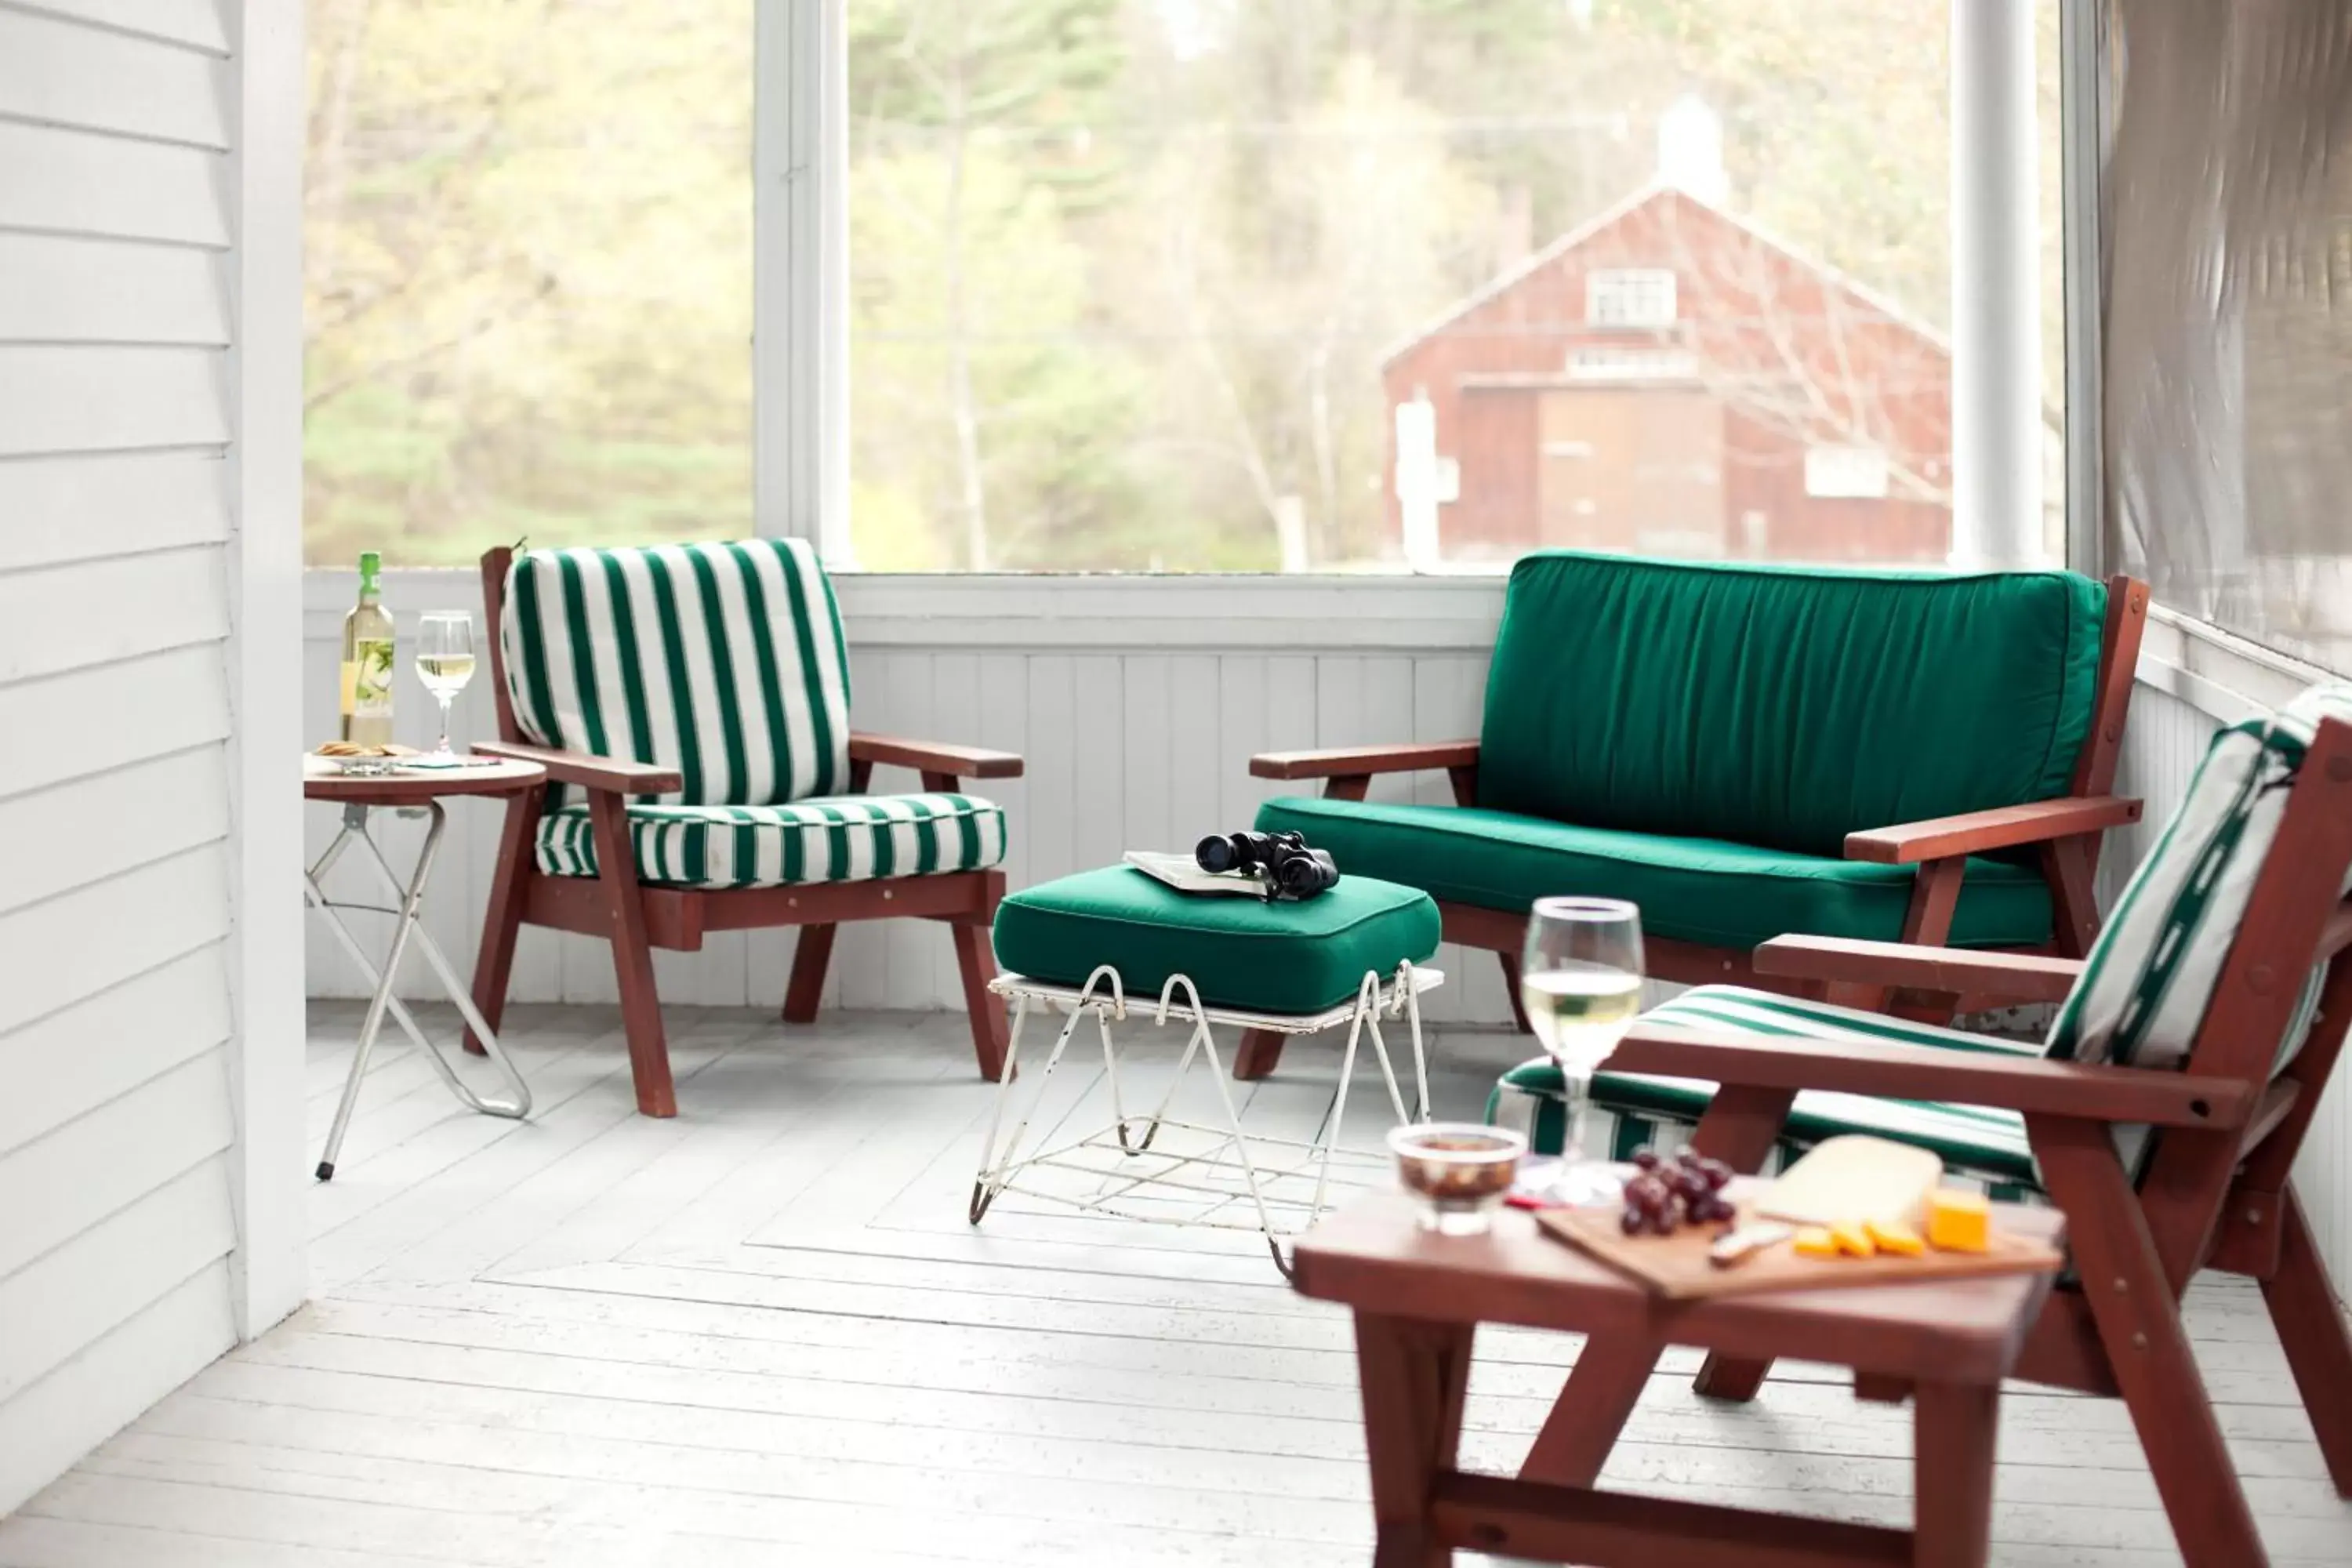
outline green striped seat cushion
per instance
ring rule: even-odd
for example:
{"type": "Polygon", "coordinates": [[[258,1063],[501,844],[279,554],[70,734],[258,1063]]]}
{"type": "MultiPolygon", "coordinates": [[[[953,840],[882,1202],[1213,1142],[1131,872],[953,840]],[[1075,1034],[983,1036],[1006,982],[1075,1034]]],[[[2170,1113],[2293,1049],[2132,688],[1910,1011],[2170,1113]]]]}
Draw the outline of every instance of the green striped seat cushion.
{"type": "MultiPolygon", "coordinates": [[[[627,814],[640,879],[650,883],[710,889],[803,885],[982,869],[1001,864],[1006,849],[1005,818],[1000,806],[960,793],[901,795],[843,795],[765,805],[671,805],[632,804],[627,814]]],[[[539,869],[553,876],[593,877],[599,868],[587,807],[578,805],[547,814],[541,822],[536,848],[539,869]]]]}
{"type": "MultiPolygon", "coordinates": [[[[668,805],[777,805],[846,790],[849,682],[838,614],[828,580],[809,544],[796,539],[647,548],[534,550],[516,557],[509,571],[501,633],[505,673],[516,719],[524,735],[538,744],[677,768],[683,787],[656,799],[668,805]]],[[[550,792],[554,806],[579,795],[560,784],[550,792]]]]}
{"type": "MultiPolygon", "coordinates": [[[[2011,1111],[1954,1104],[1897,1100],[1808,1089],[1798,1094],[1784,1131],[1787,1149],[1798,1152],[1832,1135],[1864,1132],[1931,1150],[1957,1173],[2003,1188],[2036,1186],[2034,1167],[2021,1117],[2011,1111]]],[[[1698,1031],[1781,1036],[1820,1040],[1898,1043],[2039,1058],[2042,1050],[2034,1043],[1988,1037],[1738,986],[1710,985],[1692,989],[1644,1015],[1644,1025],[1679,1026],[1698,1031]]],[[[1617,1118],[1617,1130],[1603,1147],[1619,1155],[1653,1142],[1661,1124],[1695,1125],[1710,1103],[1716,1087],[1705,1081],[1603,1070],[1593,1080],[1593,1103],[1617,1118]]],[[[1557,1152],[1562,1119],[1539,1102],[1561,1099],[1560,1070],[1547,1058],[1506,1073],[1488,1105],[1489,1121],[1516,1120],[1528,1123],[1536,1147],[1557,1152]]]]}

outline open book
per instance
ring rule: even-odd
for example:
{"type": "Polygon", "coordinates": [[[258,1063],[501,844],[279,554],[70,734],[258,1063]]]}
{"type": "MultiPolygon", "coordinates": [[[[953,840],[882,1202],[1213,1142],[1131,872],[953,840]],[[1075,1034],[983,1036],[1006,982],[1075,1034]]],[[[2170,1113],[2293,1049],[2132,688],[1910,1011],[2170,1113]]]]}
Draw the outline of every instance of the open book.
{"type": "Polygon", "coordinates": [[[1268,896],[1266,885],[1255,877],[1237,871],[1213,873],[1202,870],[1192,855],[1181,853],[1132,850],[1125,853],[1124,861],[1177,890],[1190,894],[1239,896],[1264,900],[1268,896]]]}

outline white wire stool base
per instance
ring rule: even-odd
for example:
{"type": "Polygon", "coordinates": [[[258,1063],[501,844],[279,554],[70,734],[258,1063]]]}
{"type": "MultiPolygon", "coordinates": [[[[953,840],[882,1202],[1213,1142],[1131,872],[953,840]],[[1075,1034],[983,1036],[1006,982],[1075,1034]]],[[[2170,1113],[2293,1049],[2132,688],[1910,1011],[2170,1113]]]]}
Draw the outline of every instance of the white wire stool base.
{"type": "Polygon", "coordinates": [[[1367,1037],[1398,1125],[1428,1118],[1429,1092],[1418,996],[1443,983],[1443,973],[1405,963],[1384,983],[1379,972],[1366,972],[1355,1000],[1312,1015],[1268,1014],[1202,1005],[1190,976],[1171,975],[1154,1005],[1137,1005],[1159,1026],[1189,1020],[1192,1030],[1172,1077],[1150,1112],[1131,1115],[1122,1094],[1110,1023],[1127,1019],[1130,1006],[1117,970],[1099,965],[1079,988],[1003,974],[989,988],[1014,1003],[1006,1058],[970,1202],[968,1220],[976,1226],[998,1197],[1009,1194],[1091,1215],[1179,1226],[1258,1231],[1286,1278],[1291,1265],[1282,1245],[1332,1206],[1333,1164],[1377,1176],[1386,1157],[1339,1147],[1360,1047],[1367,1037]],[[1244,1134],[1212,1025],[1299,1036],[1349,1026],[1339,1079],[1312,1138],[1244,1134]],[[1107,1127],[1020,1155],[1021,1145],[1083,1018],[1095,1018],[1114,1120],[1107,1127]],[[999,1142],[1013,1098],[1024,1028],[1034,1005],[1062,1009],[1067,1015],[1017,1121],[999,1142]],[[1215,1088],[1222,1126],[1171,1116],[1176,1091],[1201,1061],[1215,1088]],[[1414,1109],[1409,1113],[1381,1026],[1381,1018],[1409,1020],[1414,1109]]]}

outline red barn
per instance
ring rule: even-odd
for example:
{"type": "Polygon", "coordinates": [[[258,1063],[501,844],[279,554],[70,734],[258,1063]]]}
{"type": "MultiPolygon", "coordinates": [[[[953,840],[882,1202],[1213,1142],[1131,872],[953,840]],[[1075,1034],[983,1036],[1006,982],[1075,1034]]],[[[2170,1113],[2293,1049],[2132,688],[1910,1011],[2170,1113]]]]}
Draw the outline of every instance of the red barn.
{"type": "MultiPolygon", "coordinates": [[[[1942,561],[1950,550],[1950,352],[1946,341],[1882,297],[1683,188],[1657,183],[1556,241],[1454,309],[1382,362],[1383,384],[1392,408],[1427,400],[1425,415],[1401,414],[1399,427],[1434,426],[1437,557],[1452,562],[1507,559],[1532,546],[1570,545],[1685,556],[1828,561],[1942,561]]],[[[1412,538],[1398,494],[1419,487],[1400,483],[1389,500],[1391,539],[1412,538]]]]}

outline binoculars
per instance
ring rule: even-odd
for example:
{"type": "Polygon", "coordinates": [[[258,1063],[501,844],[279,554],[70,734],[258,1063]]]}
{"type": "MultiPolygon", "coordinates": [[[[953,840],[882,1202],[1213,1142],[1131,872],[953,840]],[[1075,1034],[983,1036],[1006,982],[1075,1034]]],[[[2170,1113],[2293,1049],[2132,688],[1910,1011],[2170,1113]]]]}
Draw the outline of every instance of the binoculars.
{"type": "Polygon", "coordinates": [[[1237,871],[1257,878],[1265,885],[1270,898],[1297,900],[1318,895],[1336,885],[1340,874],[1329,852],[1308,847],[1300,833],[1292,830],[1269,833],[1247,831],[1204,837],[1195,848],[1196,862],[1204,872],[1237,871]]]}

